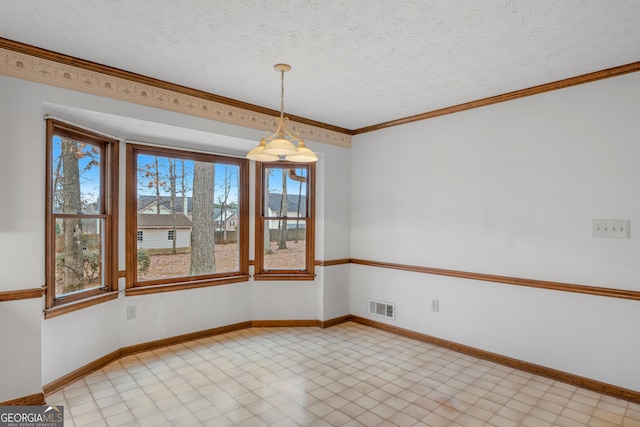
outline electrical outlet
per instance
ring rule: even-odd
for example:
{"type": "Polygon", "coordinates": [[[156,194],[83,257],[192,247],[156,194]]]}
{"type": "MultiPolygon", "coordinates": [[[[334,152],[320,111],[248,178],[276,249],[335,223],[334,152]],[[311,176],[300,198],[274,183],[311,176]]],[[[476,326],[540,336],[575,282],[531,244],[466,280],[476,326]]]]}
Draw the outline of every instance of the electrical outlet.
{"type": "Polygon", "coordinates": [[[434,312],[439,312],[439,300],[437,299],[432,299],[431,302],[431,311],[434,312]]]}
{"type": "Polygon", "coordinates": [[[137,311],[137,309],[135,305],[133,306],[128,306],[127,309],[127,320],[129,320],[136,319],[137,311]]]}

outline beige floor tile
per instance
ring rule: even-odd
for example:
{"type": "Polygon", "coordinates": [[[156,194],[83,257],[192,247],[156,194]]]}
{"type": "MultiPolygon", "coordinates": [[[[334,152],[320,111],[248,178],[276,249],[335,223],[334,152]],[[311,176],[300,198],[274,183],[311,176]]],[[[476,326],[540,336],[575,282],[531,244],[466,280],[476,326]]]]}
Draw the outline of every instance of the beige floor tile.
{"type": "MultiPolygon", "coordinates": [[[[128,426],[135,425],[136,421],[132,413],[128,411],[105,417],[108,427],[124,426],[128,426]]],[[[66,422],[65,423],[65,427],[67,427],[66,422]]]]}
{"type": "Polygon", "coordinates": [[[602,427],[617,426],[640,427],[640,405],[573,386],[354,323],[346,323],[330,328],[252,328],[124,357],[48,396],[47,403],[65,406],[65,426],[167,426],[200,425],[220,427],[229,426],[354,426],[461,426],[466,427],[495,426],[562,427],[585,426],[602,427]]]}

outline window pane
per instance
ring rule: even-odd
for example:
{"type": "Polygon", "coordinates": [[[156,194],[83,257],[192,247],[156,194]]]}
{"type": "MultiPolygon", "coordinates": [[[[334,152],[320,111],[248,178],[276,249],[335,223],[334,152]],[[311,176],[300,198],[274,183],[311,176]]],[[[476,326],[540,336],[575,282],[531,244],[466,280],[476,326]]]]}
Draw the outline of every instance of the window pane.
{"type": "Polygon", "coordinates": [[[103,239],[104,219],[58,218],[55,223],[55,296],[59,297],[68,294],[104,286],[103,267],[104,261],[103,256],[104,252],[103,239]]]}
{"type": "Polygon", "coordinates": [[[264,270],[306,270],[306,220],[290,220],[265,220],[264,255],[264,270]]]}
{"type": "Polygon", "coordinates": [[[101,213],[100,198],[101,150],[100,146],[71,139],[65,137],[53,136],[53,163],[51,180],[53,191],[53,212],[74,214],[83,213],[101,213]]]}
{"type": "Polygon", "coordinates": [[[239,166],[222,163],[195,161],[190,159],[138,153],[137,210],[138,281],[144,281],[237,272],[240,268],[240,255],[238,246],[239,220],[239,166]]]}
{"type": "Polygon", "coordinates": [[[299,168],[265,167],[265,188],[269,189],[264,194],[265,200],[263,205],[266,211],[262,214],[267,217],[306,217],[307,213],[307,168],[299,168]]]}

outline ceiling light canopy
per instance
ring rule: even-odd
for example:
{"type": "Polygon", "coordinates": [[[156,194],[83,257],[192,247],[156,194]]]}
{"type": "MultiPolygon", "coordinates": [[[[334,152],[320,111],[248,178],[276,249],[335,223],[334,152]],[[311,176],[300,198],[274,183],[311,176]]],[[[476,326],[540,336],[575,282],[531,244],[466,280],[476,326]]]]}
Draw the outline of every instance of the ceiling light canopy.
{"type": "Polygon", "coordinates": [[[296,136],[292,135],[286,128],[286,121],[289,119],[284,117],[284,73],[290,71],[291,67],[286,64],[276,64],[273,68],[281,73],[281,106],[277,129],[272,133],[261,139],[259,145],[251,150],[246,156],[248,159],[263,162],[268,162],[282,160],[305,163],[314,162],[318,160],[317,156],[313,151],[306,147],[304,140],[303,141],[296,132],[296,136]]]}

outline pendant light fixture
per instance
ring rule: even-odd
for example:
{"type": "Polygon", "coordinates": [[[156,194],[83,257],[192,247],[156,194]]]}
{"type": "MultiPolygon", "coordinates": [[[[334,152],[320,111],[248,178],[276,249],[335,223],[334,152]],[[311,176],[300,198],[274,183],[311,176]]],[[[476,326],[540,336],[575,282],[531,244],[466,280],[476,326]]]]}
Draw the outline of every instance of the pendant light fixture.
{"type": "Polygon", "coordinates": [[[273,68],[281,74],[281,102],[280,115],[278,119],[278,126],[274,132],[261,139],[259,145],[251,150],[246,156],[248,159],[263,162],[268,162],[282,160],[305,163],[314,162],[318,160],[317,156],[313,151],[306,147],[304,140],[300,138],[298,134],[294,136],[290,133],[286,127],[286,121],[289,119],[284,117],[284,73],[290,71],[291,67],[286,64],[276,64],[273,68]]]}

